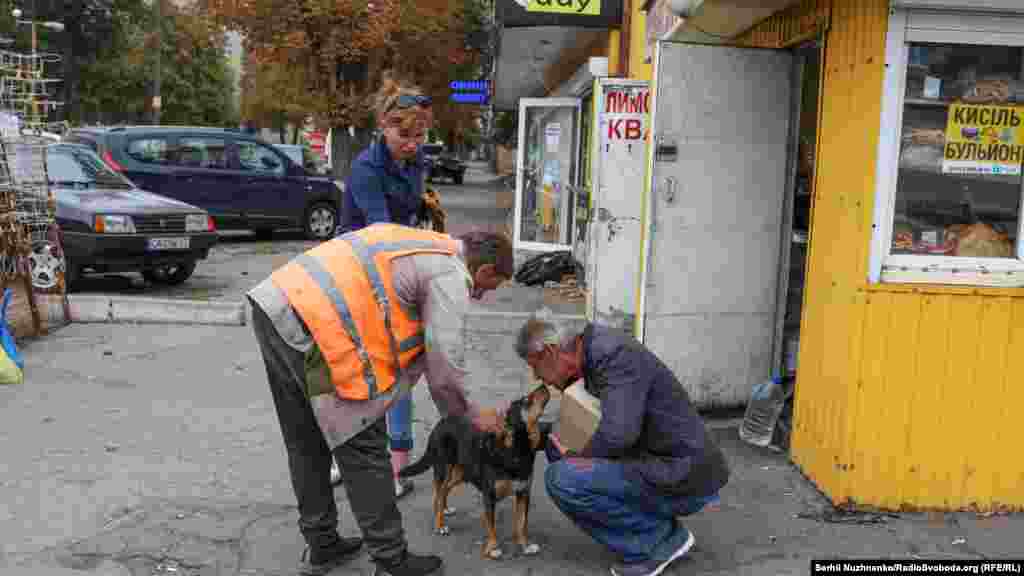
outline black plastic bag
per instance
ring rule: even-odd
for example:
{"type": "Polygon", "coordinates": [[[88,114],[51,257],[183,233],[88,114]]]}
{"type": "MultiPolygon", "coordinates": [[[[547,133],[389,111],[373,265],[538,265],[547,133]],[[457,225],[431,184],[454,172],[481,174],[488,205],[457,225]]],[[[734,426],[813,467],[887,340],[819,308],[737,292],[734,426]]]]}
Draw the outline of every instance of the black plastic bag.
{"type": "Polygon", "coordinates": [[[515,279],[518,283],[528,286],[542,285],[547,282],[560,282],[564,276],[575,274],[577,264],[570,251],[561,251],[538,255],[526,261],[515,275],[515,279]]]}

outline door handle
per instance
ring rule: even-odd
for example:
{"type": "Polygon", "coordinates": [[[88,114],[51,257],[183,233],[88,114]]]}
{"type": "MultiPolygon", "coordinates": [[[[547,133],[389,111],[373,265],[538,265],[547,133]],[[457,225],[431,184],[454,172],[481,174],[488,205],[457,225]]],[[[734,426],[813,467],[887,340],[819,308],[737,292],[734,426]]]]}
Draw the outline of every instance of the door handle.
{"type": "Polygon", "coordinates": [[[676,201],[677,180],[673,177],[665,177],[663,194],[666,205],[671,205],[676,201]]]}

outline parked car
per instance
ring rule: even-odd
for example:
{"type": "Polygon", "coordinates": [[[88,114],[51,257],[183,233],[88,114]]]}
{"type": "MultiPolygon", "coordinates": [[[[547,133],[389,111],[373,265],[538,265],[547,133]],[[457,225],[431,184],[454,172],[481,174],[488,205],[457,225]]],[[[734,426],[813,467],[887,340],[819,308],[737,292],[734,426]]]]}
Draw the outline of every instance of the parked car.
{"type": "Polygon", "coordinates": [[[421,148],[425,162],[428,168],[427,180],[433,180],[440,178],[449,178],[456,184],[462,184],[467,167],[465,163],[461,161],[453,155],[446,152],[442,144],[424,144],[421,148]]]}
{"type": "Polygon", "coordinates": [[[307,146],[302,145],[274,144],[274,147],[282,151],[296,164],[303,166],[309,174],[322,175],[328,175],[329,173],[326,166],[320,156],[307,146]]]}
{"type": "Polygon", "coordinates": [[[127,127],[76,129],[65,139],[91,146],[111,168],[127,177],[142,189],[203,208],[213,216],[219,229],[250,229],[264,236],[277,229],[301,227],[310,239],[323,241],[332,237],[335,229],[340,189],[331,179],[313,174],[289,158],[285,153],[257,137],[231,129],[173,126],[131,126],[127,127]]]}
{"type": "Polygon", "coordinates": [[[207,257],[209,249],[218,241],[215,225],[210,215],[201,208],[141,190],[130,181],[107,166],[95,152],[82,145],[60,143],[47,146],[46,166],[51,188],[56,199],[56,220],[61,232],[61,241],[65,257],[65,278],[68,288],[72,290],[85,270],[99,273],[139,271],[151,283],[174,285],[185,282],[192,274],[198,261],[207,257]]]}

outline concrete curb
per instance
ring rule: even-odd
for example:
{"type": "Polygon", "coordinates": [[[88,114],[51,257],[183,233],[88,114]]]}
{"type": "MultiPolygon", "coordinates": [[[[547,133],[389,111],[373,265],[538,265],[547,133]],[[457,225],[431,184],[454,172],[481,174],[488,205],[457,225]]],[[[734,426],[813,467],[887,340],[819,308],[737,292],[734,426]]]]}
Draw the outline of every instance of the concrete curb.
{"type": "MultiPolygon", "coordinates": [[[[522,325],[532,316],[533,312],[512,312],[477,310],[471,310],[466,316],[466,329],[474,332],[498,334],[517,334],[522,325]]],[[[586,322],[585,316],[581,315],[552,314],[550,318],[559,323],[582,329],[586,322]]]]}
{"type": "Polygon", "coordinates": [[[146,298],[125,296],[91,295],[73,294],[68,296],[71,314],[70,321],[78,323],[145,323],[217,325],[242,326],[246,325],[246,305],[241,301],[206,301],[146,298]]]}
{"type": "MultiPolygon", "coordinates": [[[[127,296],[83,294],[68,295],[71,315],[70,321],[76,323],[145,323],[245,326],[248,322],[249,306],[243,301],[208,301],[177,299],[162,299],[127,296]]],[[[485,310],[477,309],[469,312],[466,319],[466,329],[478,333],[505,334],[514,335],[531,316],[532,312],[485,310]]],[[[587,321],[583,315],[553,314],[551,319],[580,329],[587,321]]]]}

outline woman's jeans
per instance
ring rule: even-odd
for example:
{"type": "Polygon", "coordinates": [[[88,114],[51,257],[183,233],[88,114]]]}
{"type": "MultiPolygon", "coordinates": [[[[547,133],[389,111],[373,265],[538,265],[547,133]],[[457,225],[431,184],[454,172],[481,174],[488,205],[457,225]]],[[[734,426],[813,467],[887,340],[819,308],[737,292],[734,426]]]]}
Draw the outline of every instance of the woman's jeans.
{"type": "Polygon", "coordinates": [[[386,414],[386,418],[389,440],[389,446],[392,451],[411,451],[414,446],[412,424],[413,412],[412,389],[408,393],[396,400],[388,410],[386,414]]]}
{"type": "Polygon", "coordinates": [[[546,489],[556,506],[582,530],[614,552],[620,554],[627,564],[667,558],[686,540],[686,531],[674,520],[678,516],[686,516],[700,512],[706,505],[718,502],[718,495],[707,497],[684,497],[672,496],[659,492],[641,479],[626,475],[622,462],[602,459],[563,459],[549,443],[546,454],[550,463],[545,474],[546,489]]]}

